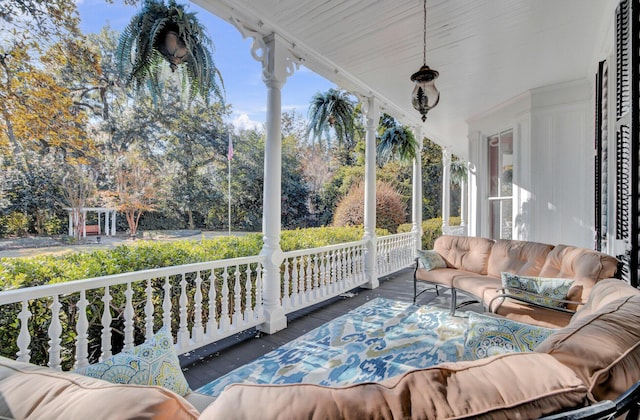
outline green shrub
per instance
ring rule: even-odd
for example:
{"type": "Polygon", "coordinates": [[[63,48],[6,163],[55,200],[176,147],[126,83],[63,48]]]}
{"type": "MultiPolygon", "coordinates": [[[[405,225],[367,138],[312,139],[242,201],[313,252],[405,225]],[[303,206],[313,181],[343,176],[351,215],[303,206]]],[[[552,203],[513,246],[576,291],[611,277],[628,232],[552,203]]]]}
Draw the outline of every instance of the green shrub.
{"type": "Polygon", "coordinates": [[[5,230],[9,235],[24,236],[27,234],[29,226],[29,220],[28,216],[20,212],[13,212],[4,218],[5,230]]]}
{"type": "MultiPolygon", "coordinates": [[[[433,249],[435,240],[442,235],[442,217],[427,219],[422,222],[422,249],[433,249]]],[[[412,225],[409,223],[398,226],[398,232],[411,232],[412,225]]],[[[449,222],[449,226],[458,226],[461,221],[461,217],[450,217],[449,222]]]]}

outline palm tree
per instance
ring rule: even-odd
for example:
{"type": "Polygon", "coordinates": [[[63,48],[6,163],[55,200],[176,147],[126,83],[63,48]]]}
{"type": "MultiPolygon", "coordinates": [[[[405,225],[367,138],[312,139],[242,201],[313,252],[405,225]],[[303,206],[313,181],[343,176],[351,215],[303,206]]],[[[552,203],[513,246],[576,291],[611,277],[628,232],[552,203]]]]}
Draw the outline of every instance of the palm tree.
{"type": "Polygon", "coordinates": [[[416,147],[417,143],[413,134],[407,127],[401,125],[392,117],[385,113],[381,116],[378,130],[379,140],[377,147],[377,153],[380,165],[393,159],[397,159],[403,161],[412,161],[416,155],[416,147]]]}
{"type": "Polygon", "coordinates": [[[153,95],[157,97],[161,90],[161,80],[162,64],[166,59],[173,73],[181,65],[185,65],[182,74],[182,86],[185,91],[188,87],[191,96],[200,95],[208,102],[211,93],[223,102],[223,84],[221,75],[214,63],[212,56],[213,43],[196,17],[196,13],[187,13],[183,5],[176,4],[175,0],[170,0],[165,4],[164,0],[144,0],[142,10],[136,14],[122,32],[116,54],[119,72],[125,77],[127,85],[133,84],[137,90],[147,83],[153,95]]]}
{"type": "Polygon", "coordinates": [[[312,138],[321,141],[324,133],[328,140],[330,128],[334,128],[336,139],[340,145],[345,144],[348,148],[354,141],[355,128],[354,121],[354,103],[349,97],[349,93],[342,90],[331,88],[325,93],[319,92],[314,95],[311,102],[308,113],[309,123],[307,131],[307,135],[312,134],[312,138]]]}

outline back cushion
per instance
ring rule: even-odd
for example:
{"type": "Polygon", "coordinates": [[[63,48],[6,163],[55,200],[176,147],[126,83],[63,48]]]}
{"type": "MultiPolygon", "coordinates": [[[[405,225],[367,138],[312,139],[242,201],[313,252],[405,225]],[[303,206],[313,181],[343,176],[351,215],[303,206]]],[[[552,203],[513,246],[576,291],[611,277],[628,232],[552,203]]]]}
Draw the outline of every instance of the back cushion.
{"type": "Polygon", "coordinates": [[[243,384],[229,386],[201,415],[200,420],[217,419],[325,419],[357,420],[364,419],[503,419],[536,418],[558,411],[583,405],[586,401],[586,388],[571,370],[548,355],[533,353],[515,353],[476,360],[471,362],[444,363],[430,368],[412,371],[379,383],[365,383],[342,387],[326,387],[308,384],[286,385],[253,385],[243,384]]]}
{"type": "Polygon", "coordinates": [[[591,289],[597,280],[614,276],[617,269],[618,260],[612,256],[585,248],[563,245],[558,245],[547,255],[546,260],[539,274],[542,277],[552,277],[571,278],[575,281],[568,294],[568,299],[573,301],[586,302],[589,296],[591,289]]]}
{"type": "Polygon", "coordinates": [[[444,235],[436,239],[434,244],[434,248],[444,259],[449,267],[461,269],[483,275],[487,273],[487,264],[493,243],[493,241],[486,238],[472,237],[452,236],[444,235]]]}
{"type": "Polygon", "coordinates": [[[533,242],[509,240],[497,240],[492,249],[488,264],[488,275],[495,277],[500,278],[502,272],[506,272],[523,275],[532,276],[537,276],[541,269],[547,256],[553,247],[552,245],[533,242]]]}
{"type": "Polygon", "coordinates": [[[534,351],[550,354],[563,364],[569,367],[589,386],[590,398],[595,401],[607,399],[615,399],[634,384],[640,380],[640,294],[621,298],[606,305],[591,315],[571,321],[568,326],[554,333],[539,345],[534,351]]]}
{"type": "Polygon", "coordinates": [[[20,362],[0,357],[0,418],[59,419],[71,420],[78,419],[117,419],[196,420],[199,415],[198,411],[189,403],[178,395],[164,388],[155,386],[114,384],[97,379],[20,362]]]}
{"type": "Polygon", "coordinates": [[[599,281],[593,286],[587,303],[578,311],[572,317],[571,322],[573,323],[583,318],[588,317],[608,304],[614,301],[627,296],[640,295],[640,290],[631,286],[623,280],[608,278],[599,281]]]}

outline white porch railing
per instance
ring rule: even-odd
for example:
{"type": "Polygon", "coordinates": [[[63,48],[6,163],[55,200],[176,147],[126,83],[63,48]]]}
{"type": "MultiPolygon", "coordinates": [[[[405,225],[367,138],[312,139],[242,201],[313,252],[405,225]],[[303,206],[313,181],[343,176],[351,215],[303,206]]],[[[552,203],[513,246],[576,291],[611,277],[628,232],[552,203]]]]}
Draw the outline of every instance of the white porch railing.
{"type": "MultiPolygon", "coordinates": [[[[5,340],[15,340],[15,353],[18,360],[29,362],[33,351],[39,354],[37,362],[57,369],[86,366],[92,361],[104,359],[121,350],[131,349],[134,345],[148,339],[163,325],[173,333],[178,353],[182,354],[264,323],[262,296],[263,287],[262,276],[263,256],[254,256],[148,270],[69,282],[0,292],[0,326],[5,340]]],[[[366,240],[285,253],[281,271],[281,303],[286,314],[329,299],[366,283],[364,259],[366,240]]],[[[407,233],[377,238],[377,276],[383,276],[412,264],[414,243],[413,234],[407,233]]]]}
{"type": "Polygon", "coordinates": [[[282,304],[286,314],[326,300],[366,283],[364,272],[364,252],[366,241],[362,240],[354,242],[312,249],[288,252],[284,254],[284,260],[282,274],[282,304]]]}
{"type": "Polygon", "coordinates": [[[415,235],[410,232],[385,236],[377,238],[377,264],[376,268],[378,276],[385,276],[413,264],[415,255],[415,235]]]}

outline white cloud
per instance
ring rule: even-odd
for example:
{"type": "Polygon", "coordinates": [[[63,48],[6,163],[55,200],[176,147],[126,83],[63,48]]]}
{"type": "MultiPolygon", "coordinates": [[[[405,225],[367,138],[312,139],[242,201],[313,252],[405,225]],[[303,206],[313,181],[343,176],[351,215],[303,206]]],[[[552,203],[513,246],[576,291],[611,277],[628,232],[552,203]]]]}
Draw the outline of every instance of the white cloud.
{"type": "Polygon", "coordinates": [[[263,127],[263,123],[261,122],[254,121],[250,119],[247,113],[241,113],[236,115],[231,121],[231,123],[234,127],[235,131],[238,132],[242,130],[252,129],[256,129],[261,130],[263,127]]]}

